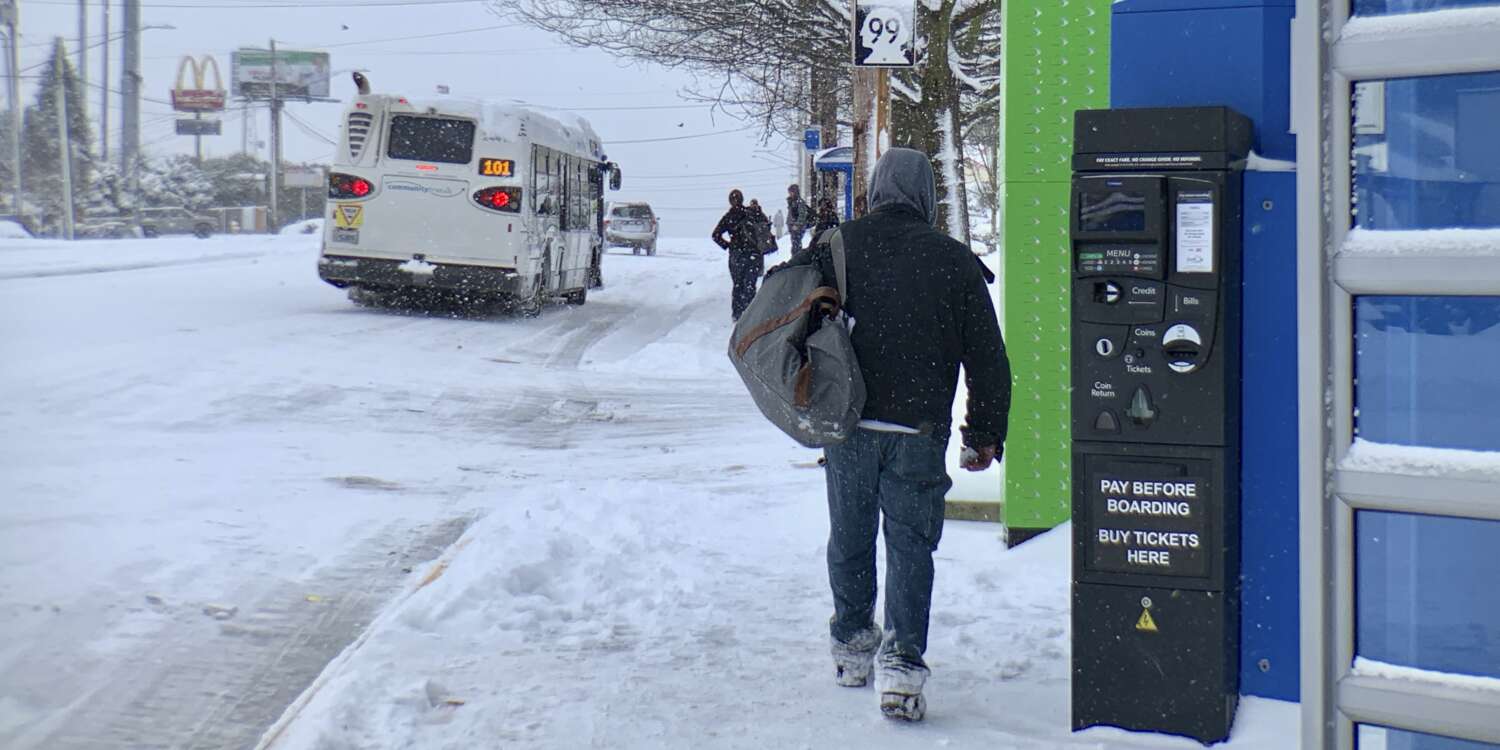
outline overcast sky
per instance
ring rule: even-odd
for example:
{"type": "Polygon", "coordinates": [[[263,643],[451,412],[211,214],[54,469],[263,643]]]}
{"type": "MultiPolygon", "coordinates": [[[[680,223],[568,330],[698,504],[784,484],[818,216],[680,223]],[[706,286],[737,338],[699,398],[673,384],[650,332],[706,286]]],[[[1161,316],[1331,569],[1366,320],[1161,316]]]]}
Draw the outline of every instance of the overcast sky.
{"type": "MultiPolygon", "coordinates": [[[[288,49],[327,50],[334,70],[332,96],[346,100],[354,92],[347,70],[364,69],[378,91],[424,96],[447,84],[455,95],[509,98],[576,111],[590,120],[625,175],[625,188],[610,199],[651,201],[665,217],[664,235],[706,234],[724,207],[728,188],[739,187],[774,209],[795,175],[791,143],[778,139],[761,146],[756,129],[679,96],[693,81],[688,73],[616,58],[603,52],[566,47],[551,35],[494,15],[481,0],[363,0],[142,0],[143,25],[172,25],[143,32],[142,145],[149,154],[191,153],[192,138],[175,136],[169,97],[183,55],[213,55],[228,77],[230,51],[238,47],[265,47],[271,37],[288,49]],[[723,132],[707,137],[634,145],[619,142],[723,132]]],[[[284,157],[290,161],[329,162],[343,104],[289,103],[286,108],[284,157]]],[[[76,54],[78,0],[21,0],[22,70],[46,59],[52,38],[61,35],[76,54]]],[[[97,130],[102,54],[102,0],[88,0],[90,111],[97,130]]],[[[204,138],[207,155],[227,154],[241,149],[244,115],[233,102],[224,116],[223,136],[204,138]]],[[[112,0],[111,89],[119,90],[121,2],[112,0]]],[[[251,148],[269,139],[268,114],[263,107],[251,112],[251,148]]],[[[110,112],[111,154],[117,153],[120,117],[116,95],[110,112]]],[[[23,101],[32,104],[34,80],[23,82],[23,101]]]]}

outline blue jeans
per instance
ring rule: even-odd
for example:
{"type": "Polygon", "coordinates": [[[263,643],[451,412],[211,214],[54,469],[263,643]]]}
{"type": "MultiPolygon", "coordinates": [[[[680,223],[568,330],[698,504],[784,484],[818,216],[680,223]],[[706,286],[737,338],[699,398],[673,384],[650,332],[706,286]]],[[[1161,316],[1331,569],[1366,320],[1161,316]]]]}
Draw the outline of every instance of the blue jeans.
{"type": "Polygon", "coordinates": [[[791,241],[790,254],[796,254],[802,250],[802,239],[806,230],[803,226],[796,228],[789,228],[788,231],[791,241]]]}
{"type": "Polygon", "coordinates": [[[886,556],[884,631],[881,654],[896,654],[911,664],[924,666],[934,572],[932,553],[937,549],[943,526],[946,493],[953,484],[946,471],[947,430],[940,436],[893,433],[858,429],[846,442],[826,449],[830,528],[827,558],[835,611],[829,630],[834,638],[844,642],[872,624],[876,593],[876,528],[883,515],[886,556]]]}

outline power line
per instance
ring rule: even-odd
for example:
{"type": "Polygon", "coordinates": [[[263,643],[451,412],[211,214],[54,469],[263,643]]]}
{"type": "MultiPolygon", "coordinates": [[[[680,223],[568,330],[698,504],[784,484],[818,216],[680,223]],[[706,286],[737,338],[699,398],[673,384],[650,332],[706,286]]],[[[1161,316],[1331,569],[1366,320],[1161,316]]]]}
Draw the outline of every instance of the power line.
{"type": "Polygon", "coordinates": [[[424,34],[412,35],[355,41],[308,45],[298,45],[323,49],[327,49],[397,41],[405,41],[462,35],[517,27],[521,24],[501,24],[482,27],[424,34]]]}
{"type": "Polygon", "coordinates": [[[565,107],[521,102],[527,106],[542,109],[547,109],[570,112],[619,111],[677,110],[690,109],[703,109],[715,106],[711,104],[652,105],[625,106],[611,107],[565,107]]]}
{"type": "Polygon", "coordinates": [[[289,119],[305,133],[313,136],[324,141],[329,144],[335,146],[339,145],[337,141],[318,130],[288,110],[283,109],[283,114],[289,119]]]}
{"type": "Polygon", "coordinates": [[[755,128],[757,126],[751,125],[738,129],[664,138],[621,140],[605,140],[605,144],[610,146],[619,145],[665,142],[686,140],[744,132],[755,128]]]}
{"type": "Polygon", "coordinates": [[[715,177],[732,176],[773,171],[786,171],[779,167],[764,168],[716,173],[708,173],[673,175],[631,175],[630,179],[634,180],[641,179],[668,179],[672,180],[681,179],[715,177]]]}

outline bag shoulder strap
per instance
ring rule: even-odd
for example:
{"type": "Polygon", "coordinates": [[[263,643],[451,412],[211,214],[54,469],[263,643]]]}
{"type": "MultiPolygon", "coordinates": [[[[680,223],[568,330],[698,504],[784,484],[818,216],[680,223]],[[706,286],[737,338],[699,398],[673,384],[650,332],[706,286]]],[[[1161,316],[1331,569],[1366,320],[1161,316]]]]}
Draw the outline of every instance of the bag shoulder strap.
{"type": "Polygon", "coordinates": [[[841,229],[834,229],[830,241],[838,291],[842,302],[847,302],[846,271],[846,256],[841,229]]]}

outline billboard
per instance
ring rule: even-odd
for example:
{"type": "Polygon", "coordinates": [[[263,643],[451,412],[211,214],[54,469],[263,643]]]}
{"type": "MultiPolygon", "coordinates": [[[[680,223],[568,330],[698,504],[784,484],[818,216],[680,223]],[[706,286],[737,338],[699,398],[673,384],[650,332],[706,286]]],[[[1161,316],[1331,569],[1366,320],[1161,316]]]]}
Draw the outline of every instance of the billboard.
{"type": "Polygon", "coordinates": [[[282,186],[289,188],[322,188],[328,184],[326,176],[322,168],[305,166],[284,166],[282,186]]]}
{"type": "MultiPolygon", "coordinates": [[[[330,65],[328,52],[277,50],[275,56],[276,86],[278,98],[330,98],[330,65]]],[[[272,55],[270,50],[243,48],[232,52],[231,88],[234,96],[247,99],[269,99],[272,76],[272,55]]]]}
{"type": "Polygon", "coordinates": [[[175,125],[176,134],[187,136],[217,136],[222,134],[222,124],[220,120],[214,119],[177,119],[175,125]]]}

